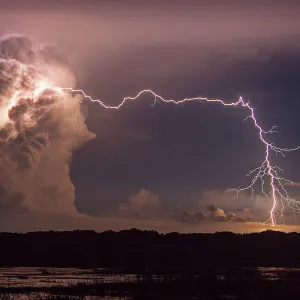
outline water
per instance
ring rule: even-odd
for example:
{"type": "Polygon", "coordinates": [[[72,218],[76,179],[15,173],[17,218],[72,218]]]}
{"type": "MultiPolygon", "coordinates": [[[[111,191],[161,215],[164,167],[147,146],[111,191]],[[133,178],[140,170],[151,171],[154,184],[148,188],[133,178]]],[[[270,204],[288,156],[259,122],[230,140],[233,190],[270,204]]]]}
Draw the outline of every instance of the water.
{"type": "MultiPolygon", "coordinates": [[[[7,300],[16,299],[20,300],[43,299],[62,299],[85,300],[104,299],[106,300],[127,299],[121,296],[117,297],[83,296],[69,296],[66,298],[55,298],[54,294],[49,292],[49,288],[59,288],[75,286],[79,284],[92,285],[95,283],[135,283],[142,278],[136,274],[111,274],[105,273],[104,269],[99,269],[95,270],[89,269],[63,268],[25,268],[0,268],[0,289],[19,288],[23,290],[20,293],[17,291],[0,294],[0,300],[7,300]],[[46,292],[42,289],[48,289],[46,292]]],[[[264,281],[272,281],[276,280],[295,281],[300,283],[300,269],[290,268],[268,268],[263,267],[259,268],[242,268],[222,269],[218,270],[217,281],[230,280],[241,281],[257,279],[264,281]]],[[[167,278],[180,278],[181,274],[169,274],[167,278]]],[[[158,281],[166,277],[157,275],[150,278],[158,281]]]]}
{"type": "MultiPolygon", "coordinates": [[[[3,300],[49,300],[47,299],[53,300],[60,299],[62,298],[55,298],[55,296],[53,296],[49,298],[49,294],[41,293],[31,293],[29,294],[8,294],[2,295],[0,293],[0,299],[3,300]]],[[[64,300],[122,300],[126,300],[126,298],[114,297],[109,297],[89,296],[80,297],[78,296],[69,296],[64,300]]]]}
{"type": "Polygon", "coordinates": [[[96,281],[105,283],[108,282],[127,282],[136,280],[136,275],[134,274],[95,274],[94,270],[90,269],[61,268],[27,268],[21,267],[19,268],[0,268],[0,287],[43,287],[68,286],[80,283],[92,283],[96,281]]]}
{"type": "MultiPolygon", "coordinates": [[[[64,268],[34,268],[19,267],[15,268],[0,268],[0,288],[20,288],[24,289],[31,288],[31,289],[38,288],[38,289],[56,287],[63,287],[76,286],[76,284],[92,284],[96,282],[106,283],[113,282],[128,282],[136,280],[136,275],[132,274],[116,274],[112,275],[108,274],[96,274],[94,270],[88,269],[64,268]]],[[[28,300],[57,299],[52,294],[51,298],[49,293],[39,292],[21,293],[23,294],[13,293],[0,294],[0,300],[10,300],[14,299],[19,300],[28,300]]],[[[98,299],[109,300],[121,300],[127,298],[113,297],[87,296],[81,297],[73,296],[69,296],[65,299],[76,300],[94,300],[98,299]]],[[[102,271],[98,269],[97,271],[102,271]]]]}

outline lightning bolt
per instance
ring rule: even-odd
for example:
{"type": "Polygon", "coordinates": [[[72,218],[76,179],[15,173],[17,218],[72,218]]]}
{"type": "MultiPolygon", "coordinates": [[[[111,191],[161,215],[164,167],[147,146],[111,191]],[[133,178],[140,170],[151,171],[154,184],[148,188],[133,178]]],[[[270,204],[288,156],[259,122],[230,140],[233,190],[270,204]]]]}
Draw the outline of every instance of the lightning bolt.
{"type": "Polygon", "coordinates": [[[254,196],[256,184],[260,182],[261,191],[267,198],[271,200],[272,204],[267,222],[271,222],[274,227],[276,224],[276,214],[280,206],[281,208],[280,215],[283,221],[284,202],[295,213],[300,213],[300,209],[299,202],[289,196],[285,186],[294,184],[293,182],[281,176],[280,173],[284,171],[276,165],[272,165],[270,156],[272,152],[283,157],[289,152],[295,151],[300,149],[300,146],[293,148],[280,148],[267,140],[267,135],[277,132],[277,126],[273,126],[270,130],[266,131],[262,127],[258,122],[255,115],[255,111],[253,107],[241,97],[235,102],[230,102],[228,103],[220,99],[211,99],[204,97],[199,97],[185,98],[180,100],[166,99],[149,89],[141,90],[135,97],[125,97],[118,105],[114,106],[107,105],[103,102],[88,95],[83,90],[68,88],[52,87],[50,88],[60,92],[68,92],[82,95],[86,99],[99,104],[106,109],[112,109],[119,110],[128,102],[138,100],[144,94],[149,94],[154,97],[153,106],[160,101],[166,103],[177,105],[189,102],[198,102],[217,103],[222,105],[225,107],[242,107],[248,111],[248,115],[244,120],[250,119],[258,133],[259,140],[265,148],[263,161],[260,166],[251,171],[246,175],[251,177],[249,185],[243,188],[235,189],[237,198],[240,192],[250,190],[253,198],[254,196]],[[269,182],[269,193],[266,192],[265,188],[267,179],[269,182]]]}
{"type": "Polygon", "coordinates": [[[262,143],[265,149],[263,162],[260,166],[249,172],[248,176],[252,176],[249,186],[235,190],[238,194],[243,191],[251,190],[252,197],[254,197],[255,185],[259,180],[261,184],[262,193],[267,197],[271,196],[272,206],[270,212],[270,217],[268,221],[271,221],[272,225],[276,225],[276,211],[279,205],[281,205],[281,217],[283,218],[284,201],[294,212],[300,213],[299,202],[289,196],[285,186],[287,184],[293,184],[293,182],[281,176],[280,174],[283,170],[277,166],[272,166],[270,158],[270,153],[280,154],[283,158],[289,152],[299,150],[300,146],[293,148],[279,148],[272,143],[267,141],[266,135],[275,133],[277,130],[277,126],[273,126],[270,130],[266,131],[262,127],[258,122],[256,118],[254,108],[241,97],[235,102],[227,103],[220,99],[211,99],[204,97],[185,98],[180,100],[166,99],[149,89],[142,90],[135,97],[125,97],[118,105],[114,106],[107,105],[99,99],[93,99],[82,90],[68,88],[64,88],[61,90],[69,91],[73,93],[78,93],[82,94],[84,98],[88,99],[93,102],[96,102],[106,109],[119,109],[129,101],[137,100],[144,94],[150,94],[155,97],[153,105],[160,101],[177,105],[182,103],[195,101],[197,102],[218,103],[226,107],[242,107],[246,109],[249,114],[245,119],[251,119],[255,128],[257,129],[260,142],[262,143]],[[269,195],[265,192],[266,178],[269,178],[270,186],[270,190],[269,195]]]}
{"type": "Polygon", "coordinates": [[[274,153],[283,157],[288,153],[294,151],[299,150],[300,146],[293,148],[281,148],[268,141],[268,135],[275,133],[278,127],[274,126],[268,131],[264,130],[257,120],[254,108],[241,97],[235,102],[229,102],[219,99],[211,99],[204,97],[199,97],[185,98],[180,100],[166,99],[149,89],[141,90],[135,97],[125,97],[118,105],[114,106],[107,105],[103,102],[88,95],[83,90],[77,89],[56,87],[50,80],[39,74],[39,76],[33,76],[31,67],[20,63],[18,66],[19,70],[16,76],[12,92],[15,92],[8,100],[6,109],[7,113],[0,116],[0,120],[3,124],[9,120],[8,112],[17,103],[20,98],[29,97],[35,101],[44,90],[48,88],[56,92],[63,93],[74,93],[81,94],[85,99],[89,99],[92,102],[96,102],[106,109],[113,109],[118,110],[122,108],[127,102],[132,101],[139,100],[143,94],[149,94],[154,97],[153,105],[159,102],[168,103],[178,105],[188,102],[196,102],[217,103],[226,107],[241,107],[248,111],[248,115],[245,120],[250,119],[258,133],[259,140],[264,147],[264,157],[261,165],[247,173],[251,179],[249,185],[243,188],[235,189],[237,196],[241,192],[250,190],[253,198],[256,186],[260,183],[261,193],[272,202],[271,208],[269,213],[270,217],[267,222],[271,222],[272,226],[276,224],[276,215],[279,210],[283,221],[283,211],[286,205],[295,213],[300,213],[300,203],[289,196],[285,186],[292,185],[293,182],[281,176],[283,170],[277,166],[272,164],[271,158],[271,154],[274,153]],[[24,85],[24,78],[29,79],[24,85]],[[268,190],[265,189],[268,185],[268,190]]]}

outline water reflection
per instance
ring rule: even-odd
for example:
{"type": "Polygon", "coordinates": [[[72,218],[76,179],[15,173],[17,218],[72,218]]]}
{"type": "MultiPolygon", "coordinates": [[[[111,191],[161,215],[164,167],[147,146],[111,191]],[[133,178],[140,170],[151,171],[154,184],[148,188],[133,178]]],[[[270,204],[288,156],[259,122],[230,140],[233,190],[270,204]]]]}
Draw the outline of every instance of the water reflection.
{"type": "MultiPolygon", "coordinates": [[[[100,269],[53,268],[0,268],[0,286],[2,294],[0,292],[0,300],[9,300],[13,299],[24,300],[59,300],[57,299],[89,300],[100,299],[111,300],[130,299],[125,297],[126,293],[127,283],[135,286],[145,282],[158,283],[166,285],[176,281],[185,285],[207,282],[226,282],[226,284],[233,282],[241,284],[244,282],[268,282],[284,280],[286,282],[300,282],[300,269],[290,268],[274,268],[270,267],[250,268],[226,268],[215,270],[202,270],[202,272],[195,273],[173,272],[161,274],[130,274],[113,272],[112,270],[100,269]],[[92,296],[92,290],[96,287],[102,289],[100,295],[92,296]],[[114,297],[118,288],[121,288],[118,297],[114,297]],[[105,284],[109,284],[109,288],[103,287],[105,284]],[[117,284],[123,284],[122,287],[117,284]]],[[[233,296],[223,294],[223,298],[229,297],[233,296]]]]}

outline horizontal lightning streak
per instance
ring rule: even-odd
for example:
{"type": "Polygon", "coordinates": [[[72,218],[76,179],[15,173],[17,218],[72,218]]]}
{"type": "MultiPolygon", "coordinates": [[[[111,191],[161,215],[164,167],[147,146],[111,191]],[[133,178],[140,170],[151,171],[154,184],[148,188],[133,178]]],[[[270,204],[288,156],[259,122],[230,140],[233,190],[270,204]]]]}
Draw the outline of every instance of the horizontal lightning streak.
{"type": "MultiPolygon", "coordinates": [[[[204,97],[185,98],[180,100],[166,99],[149,89],[142,90],[135,97],[125,97],[120,104],[113,106],[107,105],[99,99],[93,99],[82,90],[69,88],[60,88],[64,91],[69,91],[73,93],[78,93],[82,94],[84,98],[88,99],[93,102],[97,102],[103,107],[107,109],[120,109],[128,101],[137,99],[144,94],[151,94],[154,98],[153,106],[159,100],[165,103],[180,104],[187,102],[198,101],[198,102],[219,103],[226,107],[242,107],[248,110],[249,114],[246,119],[252,119],[254,126],[258,131],[259,138],[265,149],[265,155],[261,166],[249,172],[248,176],[252,175],[253,177],[249,185],[243,188],[236,189],[237,195],[242,191],[251,190],[253,197],[254,195],[254,186],[260,179],[261,183],[262,193],[268,197],[264,189],[265,183],[265,177],[268,177],[270,182],[270,194],[272,201],[272,206],[270,212],[270,219],[273,226],[276,224],[276,220],[275,215],[278,204],[277,198],[279,198],[281,203],[286,202],[288,206],[295,212],[300,213],[299,202],[289,196],[284,186],[287,182],[292,184],[292,181],[282,177],[278,173],[282,171],[278,166],[271,165],[270,156],[271,150],[277,154],[280,154],[284,157],[287,152],[295,151],[300,149],[300,146],[293,148],[279,148],[272,143],[268,142],[264,136],[268,134],[272,134],[276,132],[277,127],[273,126],[271,130],[265,131],[259,124],[256,119],[253,106],[252,108],[249,102],[245,102],[241,96],[236,102],[227,103],[220,99],[211,99],[204,97]]],[[[282,216],[283,204],[282,206],[281,214],[282,216]]]]}

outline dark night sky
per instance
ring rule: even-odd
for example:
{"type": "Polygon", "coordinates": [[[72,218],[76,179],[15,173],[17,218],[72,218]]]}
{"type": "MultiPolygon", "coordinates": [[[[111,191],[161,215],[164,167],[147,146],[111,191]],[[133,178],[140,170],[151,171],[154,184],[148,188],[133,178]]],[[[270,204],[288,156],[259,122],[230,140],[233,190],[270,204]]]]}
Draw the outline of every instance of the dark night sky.
{"type": "MultiPolygon", "coordinates": [[[[299,116],[300,100],[300,4],[295,1],[251,1],[251,6],[245,1],[177,1],[170,5],[165,1],[147,3],[130,1],[60,1],[55,3],[50,1],[0,1],[0,34],[20,33],[27,35],[40,42],[56,45],[69,59],[77,78],[77,87],[109,104],[119,103],[124,96],[134,96],[142,89],[149,88],[166,98],[178,99],[186,97],[201,96],[234,101],[241,95],[254,106],[260,123],[267,129],[279,125],[279,132],[271,138],[280,146],[291,147],[300,145],[300,120],[299,116]]],[[[263,157],[263,149],[257,140],[257,133],[249,120],[242,123],[247,114],[242,109],[224,108],[217,104],[188,104],[177,106],[160,103],[153,107],[149,106],[154,100],[149,96],[143,96],[141,101],[128,104],[119,111],[108,111],[93,103],[84,102],[84,110],[88,112],[87,127],[98,136],[75,152],[72,158],[71,178],[76,190],[76,206],[79,212],[99,217],[116,217],[116,210],[132,196],[138,194],[141,189],[149,191],[150,195],[157,195],[161,200],[157,219],[178,207],[189,214],[208,204],[213,204],[226,211],[237,211],[247,208],[265,211],[267,206],[245,196],[239,201],[226,202],[224,190],[245,185],[249,179],[245,176],[249,170],[259,166],[263,157]]],[[[296,182],[300,181],[300,152],[289,155],[285,160],[275,158],[284,169],[287,177],[296,182]]],[[[296,197],[299,193],[296,187],[290,190],[296,197]]]]}

